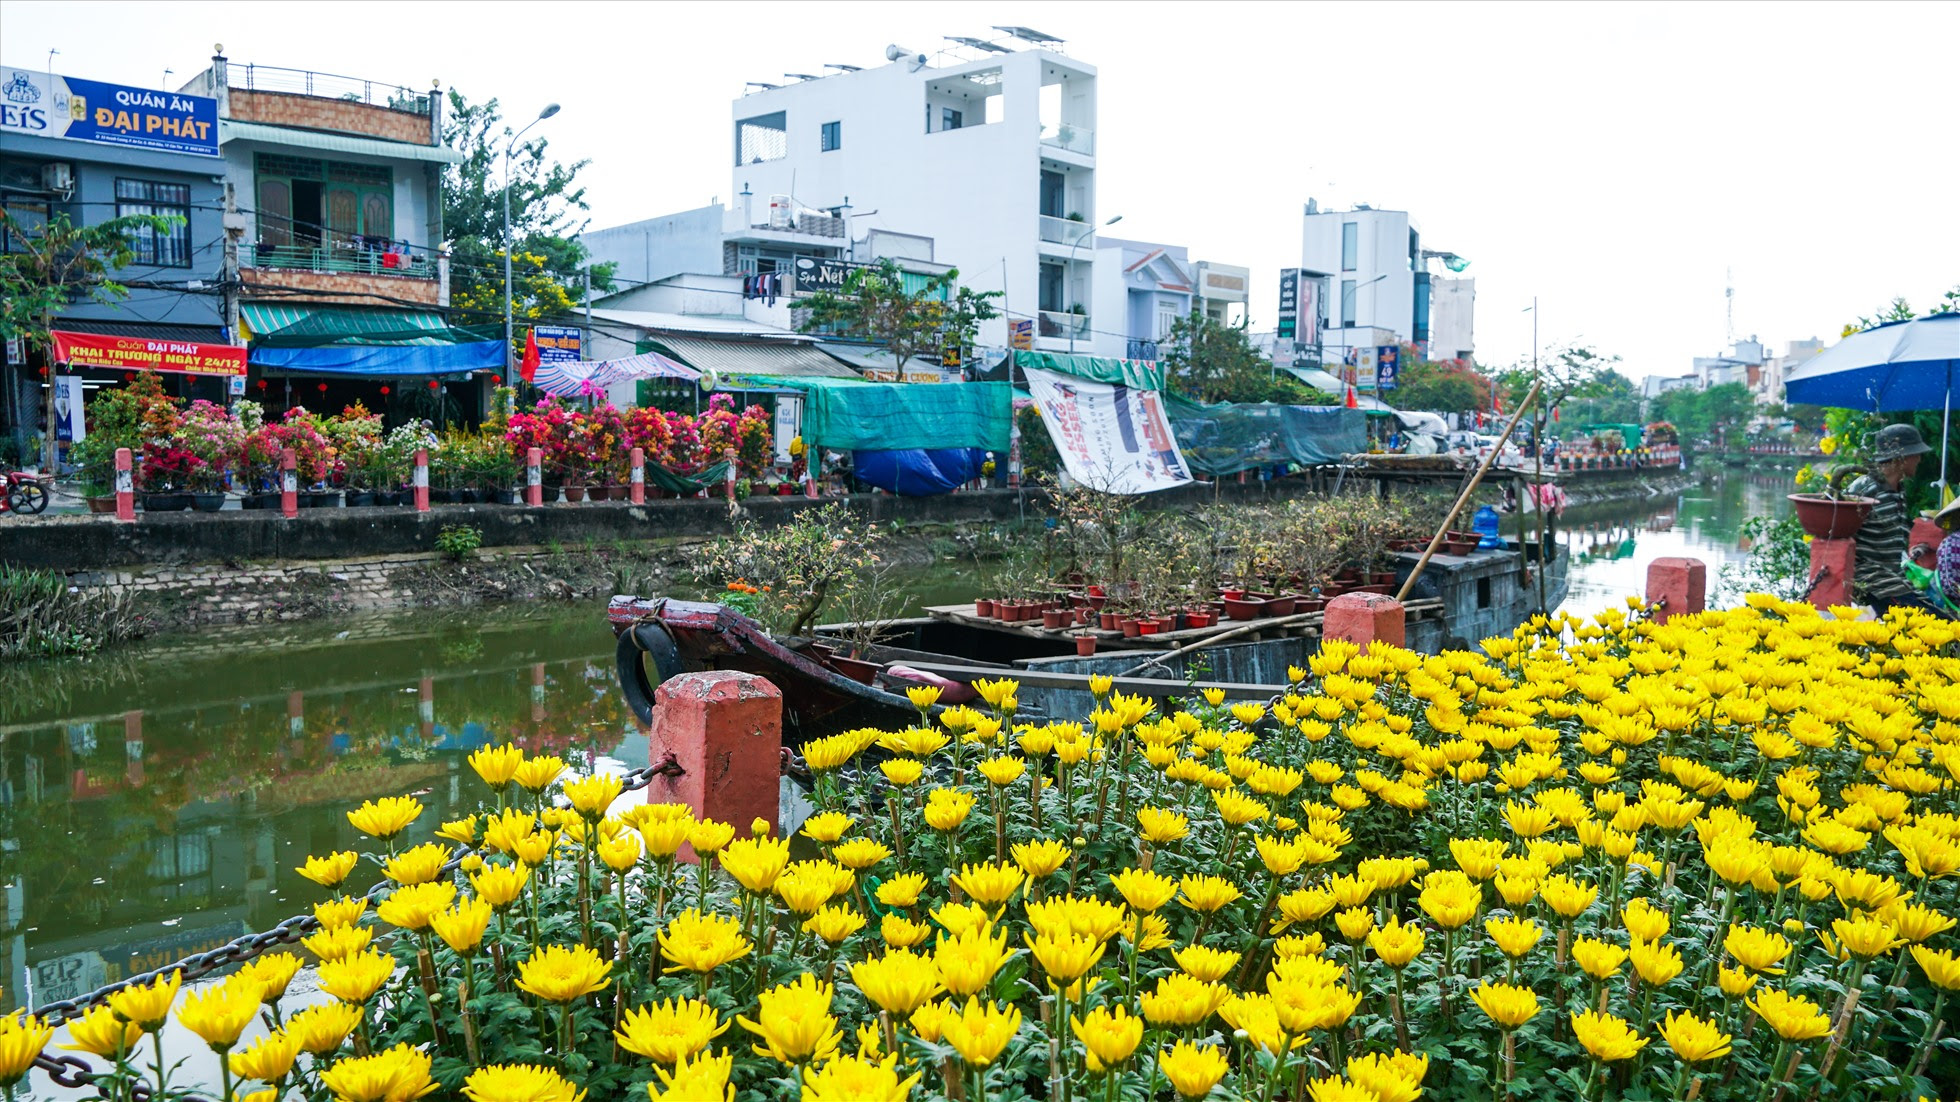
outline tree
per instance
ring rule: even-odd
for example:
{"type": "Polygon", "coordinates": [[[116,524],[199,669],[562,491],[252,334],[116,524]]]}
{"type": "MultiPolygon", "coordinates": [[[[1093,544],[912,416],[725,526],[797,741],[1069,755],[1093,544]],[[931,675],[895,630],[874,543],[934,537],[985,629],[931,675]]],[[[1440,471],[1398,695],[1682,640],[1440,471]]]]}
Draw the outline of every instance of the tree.
{"type": "Polygon", "coordinates": [[[1250,344],[1245,322],[1230,326],[1196,310],[1175,320],[1161,356],[1167,387],[1204,402],[1323,404],[1339,400],[1302,384],[1291,376],[1276,371],[1271,361],[1250,344]]]}
{"type": "MultiPolygon", "coordinates": [[[[1887,306],[1869,316],[1862,316],[1842,327],[1841,336],[1845,337],[1881,325],[1901,321],[1912,320],[1919,316],[1904,297],[1895,297],[1887,306]]],[[[1945,293],[1939,303],[1924,316],[1930,316],[1960,312],[1960,285],[1956,285],[1945,293]]]]}
{"type": "Polygon", "coordinates": [[[978,292],[957,285],[958,269],[925,278],[915,291],[906,289],[906,274],[895,260],[886,257],[876,264],[852,269],[840,290],[819,292],[803,299],[799,305],[810,312],[800,328],[805,332],[827,330],[883,347],[894,360],[894,370],[902,376],[904,366],[914,356],[934,348],[970,346],[980,322],[999,316],[992,302],[1003,294],[997,291],[978,292]]]}
{"type": "Polygon", "coordinates": [[[1619,376],[1616,367],[1621,357],[1603,355],[1590,346],[1574,344],[1552,351],[1536,365],[1522,362],[1498,374],[1497,381],[1506,406],[1513,410],[1523,401],[1535,381],[1540,384],[1539,398],[1530,418],[1534,439],[1541,439],[1552,411],[1571,399],[1599,398],[1616,388],[1608,379],[1619,376]]]}
{"type": "Polygon", "coordinates": [[[1727,383],[1699,391],[1687,388],[1664,392],[1652,401],[1652,417],[1673,423],[1685,440],[1714,439],[1722,446],[1726,446],[1731,430],[1743,428],[1756,411],[1753,393],[1743,383],[1727,383]]]}
{"type": "Polygon", "coordinates": [[[1493,381],[1477,371],[1468,360],[1429,361],[1418,356],[1414,344],[1402,346],[1402,360],[1395,389],[1384,396],[1399,408],[1443,412],[1462,412],[1489,409],[1493,381]]]}
{"type": "MultiPolygon", "coordinates": [[[[614,290],[614,263],[593,264],[576,235],[584,229],[585,189],[576,180],[589,161],[565,165],[547,159],[548,140],[541,136],[531,137],[513,150],[508,181],[503,178],[503,153],[514,133],[502,119],[498,99],[472,104],[452,88],[449,93],[444,138],[464,159],[446,169],[444,183],[444,230],[452,244],[449,281],[451,306],[481,324],[503,318],[504,199],[509,190],[513,318],[525,322],[571,316],[582,299],[584,272],[589,266],[594,295],[614,290]]],[[[514,332],[513,342],[521,348],[521,337],[514,332]]]]}
{"type": "MultiPolygon", "coordinates": [[[[0,255],[0,339],[23,339],[28,346],[46,351],[45,361],[52,365],[52,330],[57,313],[79,299],[109,304],[127,297],[128,288],[109,277],[134,262],[139,235],[146,232],[164,234],[183,220],[180,216],[130,215],[77,228],[65,214],[56,214],[40,227],[25,226],[0,208],[0,223],[19,245],[19,251],[0,255]]],[[[46,400],[45,471],[56,470],[58,425],[56,402],[46,400]]]]}

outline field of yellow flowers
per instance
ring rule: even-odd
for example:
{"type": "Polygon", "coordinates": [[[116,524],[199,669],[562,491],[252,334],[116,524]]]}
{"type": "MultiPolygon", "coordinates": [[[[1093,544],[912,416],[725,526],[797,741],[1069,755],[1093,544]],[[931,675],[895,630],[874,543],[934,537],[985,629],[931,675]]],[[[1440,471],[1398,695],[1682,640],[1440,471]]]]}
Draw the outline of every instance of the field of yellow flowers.
{"type": "MultiPolygon", "coordinates": [[[[126,990],[72,1025],[75,1047],[101,1057],[110,1096],[170,1065],[154,1035],[170,1013],[226,1057],[225,1097],[383,1102],[439,1093],[484,1102],[590,1099],[1242,1099],[1389,1102],[1423,1099],[1917,1099],[1959,1094],[1951,992],[1960,985],[1960,652],[1953,623],[1912,617],[1860,622],[1757,596],[1744,607],[1652,623],[1641,611],[1535,621],[1473,653],[1325,644],[1271,705],[1233,704],[1201,690],[1172,712],[1106,690],[1081,722],[1017,723],[1014,682],[980,683],[986,707],[941,709],[922,691],[916,727],[840,734],[804,745],[819,809],[789,838],[769,825],[697,821],[685,807],[620,801],[620,782],[504,747],[471,758],[486,785],[483,812],[408,845],[419,803],[382,799],[349,814],[377,851],[312,857],[304,875],[337,891],[370,866],[396,885],[378,905],[344,894],[315,908],[324,930],[305,941],[329,1000],[281,1019],[274,1004],[303,962],[285,953],[260,958],[216,987],[179,999],[175,981],[126,990]],[[242,1047],[238,1038],[260,1013],[276,1028],[242,1047]]],[[[0,1077],[18,1075],[48,1032],[19,1016],[0,1029],[0,1077]]]]}

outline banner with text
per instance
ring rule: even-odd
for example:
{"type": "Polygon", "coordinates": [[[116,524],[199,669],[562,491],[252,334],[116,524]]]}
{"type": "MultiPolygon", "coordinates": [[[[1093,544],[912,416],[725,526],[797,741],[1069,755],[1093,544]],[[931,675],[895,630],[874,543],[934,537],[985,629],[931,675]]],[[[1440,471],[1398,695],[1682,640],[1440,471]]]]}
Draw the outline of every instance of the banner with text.
{"type": "Polygon", "coordinates": [[[247,351],[245,347],[55,331],[50,332],[53,341],[55,362],[70,366],[119,370],[150,370],[201,375],[242,375],[246,373],[247,351]]]}
{"type": "Polygon", "coordinates": [[[215,98],[132,87],[15,68],[0,68],[0,132],[61,139],[78,140],[215,157],[220,153],[215,98]]]}
{"type": "Polygon", "coordinates": [[[1023,368],[1028,385],[1044,424],[1074,481],[1102,492],[1131,494],[1146,493],[1187,484],[1194,480],[1171,432],[1160,392],[1090,381],[1037,368],[1023,368]]]}

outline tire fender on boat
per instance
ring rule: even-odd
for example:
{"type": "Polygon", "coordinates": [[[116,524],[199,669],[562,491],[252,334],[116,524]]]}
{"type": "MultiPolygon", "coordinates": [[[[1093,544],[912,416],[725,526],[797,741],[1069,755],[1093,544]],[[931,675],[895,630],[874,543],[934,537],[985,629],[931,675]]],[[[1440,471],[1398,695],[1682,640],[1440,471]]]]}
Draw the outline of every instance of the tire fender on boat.
{"type": "Polygon", "coordinates": [[[623,696],[636,719],[643,726],[650,725],[654,707],[654,693],[658,684],[683,672],[678,650],[672,638],[659,623],[642,621],[619,634],[616,649],[617,676],[623,696]],[[649,658],[658,676],[658,682],[649,682],[642,654],[649,658]]]}

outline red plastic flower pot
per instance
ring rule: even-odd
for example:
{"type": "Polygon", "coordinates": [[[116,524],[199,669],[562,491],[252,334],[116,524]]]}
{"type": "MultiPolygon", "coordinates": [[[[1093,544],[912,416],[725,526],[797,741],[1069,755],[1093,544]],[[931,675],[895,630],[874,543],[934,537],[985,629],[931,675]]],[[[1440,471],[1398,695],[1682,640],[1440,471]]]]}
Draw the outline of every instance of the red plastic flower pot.
{"type": "Polygon", "coordinates": [[[1043,627],[1050,630],[1058,630],[1066,626],[1071,615],[1066,611],[1054,609],[1048,609],[1042,613],[1043,627]]]}
{"type": "Polygon", "coordinates": [[[1136,618],[1130,617],[1120,617],[1117,624],[1125,638],[1135,638],[1142,634],[1140,622],[1136,618]]]}
{"type": "Polygon", "coordinates": [[[1819,494],[1789,494],[1788,498],[1795,509],[1798,521],[1806,533],[1816,539],[1842,539],[1851,537],[1860,529],[1877,501],[1871,498],[1851,497],[1835,499],[1819,494]]]}
{"type": "Polygon", "coordinates": [[[1103,630],[1117,630],[1121,619],[1118,613],[1104,610],[1098,612],[1098,619],[1099,627],[1103,630]]]}
{"type": "Polygon", "coordinates": [[[1228,596],[1224,598],[1225,612],[1228,618],[1237,621],[1247,621],[1255,619],[1261,615],[1265,602],[1260,600],[1228,596]]]}
{"type": "Polygon", "coordinates": [[[1075,637],[1075,642],[1077,655],[1081,657],[1091,656],[1095,653],[1098,641],[1095,636],[1084,634],[1075,637]]]}
{"type": "Polygon", "coordinates": [[[975,599],[975,616],[979,618],[991,618],[994,614],[994,601],[990,599],[975,599]]]}
{"type": "Polygon", "coordinates": [[[1159,621],[1155,617],[1136,621],[1134,625],[1139,636],[1147,636],[1157,634],[1160,629],[1159,621]]]}

